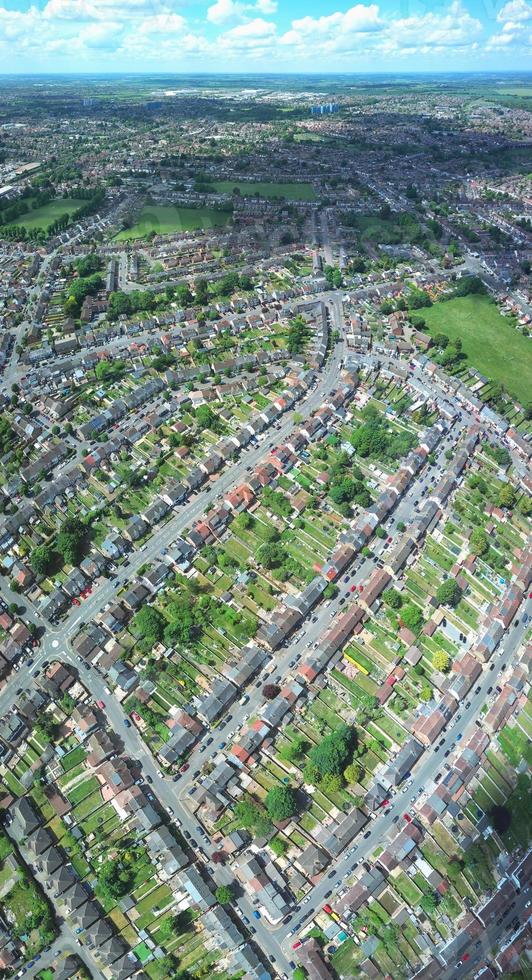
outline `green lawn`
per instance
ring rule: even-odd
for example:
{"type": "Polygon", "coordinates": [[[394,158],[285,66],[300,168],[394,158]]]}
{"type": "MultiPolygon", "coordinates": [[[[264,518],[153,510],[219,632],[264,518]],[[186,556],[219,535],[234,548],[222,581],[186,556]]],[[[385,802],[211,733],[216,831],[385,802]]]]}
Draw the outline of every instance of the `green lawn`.
{"type": "Polygon", "coordinates": [[[289,183],[259,182],[217,181],[212,184],[219,193],[231,193],[234,188],[238,188],[242,196],[259,194],[267,198],[284,198],[288,200],[315,200],[317,196],[313,187],[310,183],[289,183]]]}
{"type": "Polygon", "coordinates": [[[504,385],[509,392],[522,403],[528,402],[530,392],[529,380],[532,373],[532,341],[513,328],[508,320],[500,314],[496,305],[485,296],[470,295],[435,304],[423,310],[423,315],[430,333],[446,333],[451,340],[461,337],[463,351],[468,357],[468,364],[495,381],[504,385]]]}
{"type": "Polygon", "coordinates": [[[230,212],[205,208],[194,208],[150,205],[143,208],[136,223],[130,228],[119,232],[114,239],[120,241],[146,237],[152,230],[158,234],[165,234],[188,231],[203,228],[207,229],[226,224],[230,216],[230,212]]]}
{"type": "Polygon", "coordinates": [[[47,204],[20,216],[14,223],[28,229],[45,229],[58,218],[67,213],[71,215],[85,203],[82,199],[75,199],[65,198],[48,202],[47,204]]]}

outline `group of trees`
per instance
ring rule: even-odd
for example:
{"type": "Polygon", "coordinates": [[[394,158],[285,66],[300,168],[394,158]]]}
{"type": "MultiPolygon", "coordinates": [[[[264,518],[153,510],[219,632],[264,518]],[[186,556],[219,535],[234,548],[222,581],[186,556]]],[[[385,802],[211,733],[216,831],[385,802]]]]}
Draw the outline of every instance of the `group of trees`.
{"type": "Polygon", "coordinates": [[[344,781],[344,772],[353,760],[353,755],[356,748],[356,730],[351,726],[342,724],[334,731],[322,739],[319,743],[312,747],[308,755],[308,761],[304,769],[304,775],[306,782],[319,786],[326,792],[333,792],[340,789],[344,781]]]}
{"type": "Polygon", "coordinates": [[[255,836],[268,836],[272,830],[272,824],[265,811],[260,807],[252,802],[251,797],[246,800],[241,800],[237,802],[234,808],[234,814],[239,826],[249,831],[255,836]]]}
{"type": "Polygon", "coordinates": [[[352,460],[347,453],[341,452],[329,472],[329,497],[337,505],[340,512],[347,516],[351,513],[350,504],[355,503],[361,507],[367,507],[371,502],[370,494],[366,488],[362,471],[352,460]]]}
{"type": "Polygon", "coordinates": [[[281,581],[286,581],[293,576],[301,579],[304,575],[304,569],[297,559],[290,555],[280,540],[273,540],[275,541],[266,542],[259,547],[256,554],[256,562],[274,573],[275,578],[281,581]]]}
{"type": "Polygon", "coordinates": [[[364,422],[355,429],[350,436],[350,440],[358,454],[362,457],[395,463],[409,452],[415,444],[415,436],[411,433],[406,431],[388,430],[387,423],[377,410],[370,406],[364,410],[364,422]]]}
{"type": "Polygon", "coordinates": [[[336,288],[340,288],[343,284],[343,279],[341,271],[338,267],[327,265],[326,264],[323,270],[325,278],[330,286],[336,288]]]}
{"type": "Polygon", "coordinates": [[[128,316],[138,312],[148,312],[165,305],[168,301],[165,294],[159,295],[153,291],[147,290],[134,290],[129,293],[119,291],[110,293],[108,302],[107,317],[110,321],[114,321],[122,315],[128,316]]]}
{"type": "Polygon", "coordinates": [[[207,405],[200,405],[194,412],[196,421],[200,430],[209,429],[213,432],[219,434],[223,433],[225,428],[221,418],[207,405]]]}
{"type": "Polygon", "coordinates": [[[467,356],[462,352],[462,340],[458,337],[451,341],[449,337],[443,333],[437,333],[433,339],[433,344],[437,351],[434,356],[434,360],[443,367],[451,367],[467,356]]]}
{"type": "Polygon", "coordinates": [[[78,277],[70,282],[65,292],[64,307],[65,315],[78,318],[84,299],[89,295],[94,296],[103,288],[104,282],[102,277],[99,272],[95,272],[85,277],[78,277]]]}
{"type": "Polygon", "coordinates": [[[203,306],[209,303],[211,299],[222,298],[228,298],[238,291],[248,291],[253,289],[254,284],[252,278],[246,273],[229,272],[222,276],[221,278],[210,283],[205,278],[198,278],[194,285],[194,299],[196,304],[203,306]]]}
{"type": "Polygon", "coordinates": [[[97,890],[106,903],[113,904],[129,892],[134,884],[134,863],[127,851],[115,857],[107,860],[97,869],[97,890]]]}
{"type": "Polygon", "coordinates": [[[310,336],[310,329],[305,319],[301,314],[289,321],[289,326],[287,340],[287,349],[290,354],[294,355],[303,354],[310,336]]]}
{"type": "Polygon", "coordinates": [[[82,521],[76,518],[67,518],[63,523],[53,542],[37,546],[30,555],[30,563],[33,570],[39,575],[47,575],[60,560],[69,565],[76,565],[82,556],[84,544],[88,534],[88,526],[82,521]]]}

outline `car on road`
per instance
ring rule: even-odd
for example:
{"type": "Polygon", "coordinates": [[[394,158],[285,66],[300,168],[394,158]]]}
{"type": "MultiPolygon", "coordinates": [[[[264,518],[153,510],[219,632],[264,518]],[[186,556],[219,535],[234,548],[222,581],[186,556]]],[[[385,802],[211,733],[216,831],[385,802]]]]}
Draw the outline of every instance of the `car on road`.
{"type": "Polygon", "coordinates": [[[331,879],[335,877],[336,875],[336,870],[333,870],[327,875],[328,879],[331,879]]]}
{"type": "Polygon", "coordinates": [[[261,919],[261,915],[259,911],[258,910],[254,910],[252,914],[253,914],[253,916],[256,920],[260,920],[261,919]]]}
{"type": "Polygon", "coordinates": [[[100,709],[104,709],[105,707],[105,702],[102,700],[97,700],[97,705],[100,709]]]}
{"type": "Polygon", "coordinates": [[[296,942],[292,944],[292,949],[296,950],[302,946],[302,942],[299,940],[296,941],[296,942]]]}
{"type": "Polygon", "coordinates": [[[184,763],[180,768],[180,773],[185,773],[190,767],[188,763],[184,763]]]}
{"type": "Polygon", "coordinates": [[[124,724],[126,728],[131,728],[131,722],[128,718],[124,718],[124,724]]]}

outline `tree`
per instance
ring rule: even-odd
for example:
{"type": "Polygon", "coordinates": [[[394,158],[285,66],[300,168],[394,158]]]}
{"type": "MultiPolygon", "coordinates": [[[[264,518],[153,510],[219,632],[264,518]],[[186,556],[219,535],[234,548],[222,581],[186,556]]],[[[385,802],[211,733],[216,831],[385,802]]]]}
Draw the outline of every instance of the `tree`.
{"type": "Polygon", "coordinates": [[[226,854],[222,851],[218,850],[214,851],[211,857],[211,861],[216,864],[220,864],[224,863],[226,859],[226,854]]]}
{"type": "Polygon", "coordinates": [[[385,603],[393,609],[397,610],[401,608],[403,603],[401,594],[394,588],[390,588],[383,592],[383,599],[385,603]]]}
{"type": "Polygon", "coordinates": [[[513,488],[510,484],[504,484],[501,489],[498,496],[498,506],[507,509],[511,509],[514,507],[516,498],[515,492],[513,488]]]}
{"type": "Polygon", "coordinates": [[[53,562],[54,554],[50,546],[42,544],[44,545],[37,546],[32,552],[30,558],[30,563],[33,570],[39,575],[46,575],[48,572],[53,562]]]}
{"type": "Polygon", "coordinates": [[[289,849],[289,845],[287,841],[283,838],[279,836],[275,836],[269,843],[269,846],[274,853],[278,857],[282,857],[286,854],[289,849]]]}
{"type": "Polygon", "coordinates": [[[512,820],[512,812],[507,807],[500,805],[495,805],[490,812],[490,819],[494,829],[498,834],[502,834],[509,830],[512,820]]]}
{"type": "Polygon", "coordinates": [[[331,794],[339,792],[343,785],[343,779],[341,775],[337,774],[325,773],[319,781],[319,787],[322,791],[322,792],[331,794]]]}
{"type": "Polygon", "coordinates": [[[234,808],[234,814],[239,826],[249,830],[254,831],[257,836],[266,836],[271,830],[271,824],[265,812],[260,808],[248,799],[237,802],[234,808]]]}
{"type": "Polygon", "coordinates": [[[354,728],[344,724],[324,738],[322,742],[312,748],[309,754],[309,760],[322,777],[326,774],[339,775],[343,772],[349,761],[355,746],[356,736],[354,728]]]}
{"type": "Polygon", "coordinates": [[[296,763],[302,759],[305,756],[309,746],[308,740],[302,734],[295,734],[292,740],[281,747],[279,751],[279,757],[284,761],[291,763],[296,763]]]}
{"type": "Polygon", "coordinates": [[[439,605],[446,605],[454,607],[458,605],[462,597],[462,590],[458,584],[454,579],[448,579],[440,584],[436,592],[436,600],[439,605]]]}
{"type": "Polygon", "coordinates": [[[447,878],[452,882],[456,882],[459,878],[462,872],[463,866],[462,860],[455,856],[449,860],[447,865],[446,872],[447,878]]]}
{"type": "Polygon", "coordinates": [[[145,606],[135,614],[133,621],[133,626],[135,630],[139,632],[144,640],[151,643],[152,646],[163,638],[166,621],[162,614],[154,606],[145,606]]]}
{"type": "Polygon", "coordinates": [[[82,548],[87,531],[85,524],[77,518],[67,518],[64,522],[58,535],[56,541],[56,547],[63,557],[65,563],[73,565],[77,563],[81,555],[82,548]]]}
{"type": "Polygon", "coordinates": [[[362,766],[358,763],[353,762],[346,767],[343,774],[345,779],[348,784],[352,784],[360,782],[363,776],[364,770],[362,766]]]}
{"type": "Polygon", "coordinates": [[[102,864],[97,872],[98,889],[103,899],[111,904],[129,892],[134,883],[134,869],[132,863],[126,863],[125,856],[111,859],[102,864]]]}
{"type": "Polygon", "coordinates": [[[265,684],[262,689],[262,692],[265,698],[269,700],[273,700],[278,695],[280,691],[280,687],[277,685],[272,683],[270,684],[265,684]]]}
{"type": "Polygon", "coordinates": [[[423,623],[423,619],[421,611],[417,606],[409,602],[402,606],[399,617],[402,625],[416,634],[420,633],[423,623]]]}
{"type": "Polygon", "coordinates": [[[469,540],[469,544],[470,552],[478,557],[483,555],[489,550],[489,545],[487,535],[483,529],[478,527],[473,530],[469,540]]]}
{"type": "Polygon", "coordinates": [[[221,885],[216,888],[215,892],[215,896],[218,902],[223,905],[231,904],[234,898],[234,894],[232,888],[228,885],[221,885]]]}
{"type": "Polygon", "coordinates": [[[433,694],[432,687],[427,683],[423,683],[420,690],[419,695],[420,700],[424,702],[429,702],[432,698],[433,694]]]}
{"type": "Polygon", "coordinates": [[[436,899],[434,893],[430,893],[423,896],[420,901],[420,907],[426,914],[430,916],[435,912],[437,905],[436,899]]]}
{"type": "Polygon", "coordinates": [[[437,650],[432,655],[432,663],[434,668],[442,672],[446,672],[449,668],[450,664],[450,660],[449,656],[446,652],[442,650],[437,650]]]}
{"type": "Polygon", "coordinates": [[[293,972],[293,980],[307,980],[308,975],[304,968],[297,966],[293,972]]]}
{"type": "Polygon", "coordinates": [[[266,807],[271,820],[277,822],[286,820],[293,816],[297,809],[297,799],[296,794],[290,786],[273,786],[268,792],[266,796],[266,807]]]}

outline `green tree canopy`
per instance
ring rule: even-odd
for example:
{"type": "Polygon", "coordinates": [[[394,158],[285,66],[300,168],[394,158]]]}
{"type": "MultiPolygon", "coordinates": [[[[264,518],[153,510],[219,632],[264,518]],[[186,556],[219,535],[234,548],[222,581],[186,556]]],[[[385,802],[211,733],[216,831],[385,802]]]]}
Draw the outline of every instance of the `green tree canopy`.
{"type": "Polygon", "coordinates": [[[446,605],[454,607],[460,602],[462,595],[462,590],[455,580],[449,578],[438,586],[435,598],[439,605],[446,605]]]}
{"type": "Polygon", "coordinates": [[[294,815],[297,809],[297,799],[296,794],[292,788],[288,786],[274,786],[268,792],[266,796],[266,807],[269,815],[272,821],[282,821],[288,819],[294,815]]]}
{"type": "Polygon", "coordinates": [[[234,893],[232,888],[228,885],[221,885],[216,888],[215,895],[218,902],[222,905],[232,904],[234,897],[234,893]]]}
{"type": "Polygon", "coordinates": [[[336,775],[342,774],[351,758],[356,741],[356,734],[354,728],[344,724],[337,729],[312,748],[309,754],[309,760],[322,777],[324,774],[336,775]]]}

